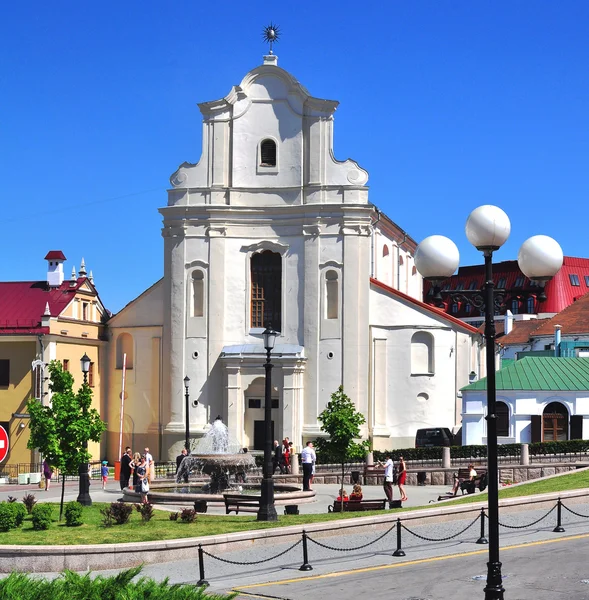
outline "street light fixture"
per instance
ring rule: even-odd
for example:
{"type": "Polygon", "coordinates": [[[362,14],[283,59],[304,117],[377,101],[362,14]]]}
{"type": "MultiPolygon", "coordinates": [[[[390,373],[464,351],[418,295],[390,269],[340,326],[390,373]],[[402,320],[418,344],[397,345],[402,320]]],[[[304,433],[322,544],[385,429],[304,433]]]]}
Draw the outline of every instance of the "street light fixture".
{"type": "MultiPolygon", "coordinates": [[[[81,462],[79,465],[79,494],[76,501],[85,506],[92,506],[92,501],[89,492],[90,483],[89,472],[89,466],[87,462],[81,462]]],[[[84,386],[87,386],[88,373],[90,368],[91,360],[85,352],[83,356],[80,360],[81,369],[83,374],[84,382],[84,386]]],[[[88,445],[87,439],[85,440],[83,444],[83,450],[87,453],[88,445]]],[[[83,409],[84,417],[86,417],[87,409],[84,404],[83,409]]]]}
{"type": "Polygon", "coordinates": [[[188,452],[190,451],[190,445],[189,447],[190,439],[189,416],[189,388],[190,378],[186,375],[184,379],[185,393],[185,447],[188,452]]]}
{"type": "MultiPolygon", "coordinates": [[[[485,205],[477,208],[469,216],[466,223],[466,234],[469,241],[483,253],[485,261],[485,282],[483,290],[461,290],[459,296],[479,308],[484,306],[485,321],[487,383],[487,421],[489,553],[487,580],[485,590],[485,600],[503,600],[504,592],[499,555],[498,455],[497,447],[496,384],[495,357],[495,323],[494,316],[496,304],[503,302],[503,296],[495,294],[492,264],[493,252],[499,249],[509,237],[511,227],[509,219],[504,211],[495,206],[485,205]]],[[[448,237],[434,235],[427,238],[418,245],[415,255],[415,266],[424,278],[432,282],[437,299],[440,299],[440,286],[442,281],[453,275],[459,263],[459,253],[457,247],[448,237]]],[[[563,263],[563,253],[558,243],[548,236],[538,235],[530,238],[523,243],[518,254],[518,261],[521,271],[531,280],[538,282],[541,288],[557,273],[563,263]]]]}
{"type": "Polygon", "coordinates": [[[277,521],[277,515],[274,500],[274,486],[272,460],[272,401],[271,397],[272,393],[271,372],[273,366],[271,362],[271,352],[274,348],[277,335],[280,335],[269,324],[263,333],[264,346],[266,351],[265,376],[265,432],[264,453],[263,476],[261,484],[261,492],[260,505],[257,518],[258,521],[277,521]]]}

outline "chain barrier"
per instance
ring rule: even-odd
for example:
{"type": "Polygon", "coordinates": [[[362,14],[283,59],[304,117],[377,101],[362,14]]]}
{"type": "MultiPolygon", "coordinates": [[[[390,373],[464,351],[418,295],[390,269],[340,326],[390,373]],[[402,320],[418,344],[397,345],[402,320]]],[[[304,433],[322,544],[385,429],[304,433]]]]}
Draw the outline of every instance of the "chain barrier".
{"type": "Polygon", "coordinates": [[[249,566],[266,563],[276,559],[291,551],[293,549],[302,543],[302,540],[299,540],[288,548],[273,556],[268,558],[256,561],[235,561],[228,559],[222,558],[218,556],[211,554],[203,549],[202,553],[207,556],[214,559],[224,563],[235,565],[244,566],[249,566]]]}
{"type": "Polygon", "coordinates": [[[561,504],[562,508],[563,508],[574,515],[583,518],[589,518],[589,515],[587,515],[581,514],[571,509],[565,505],[563,504],[561,504]]]}
{"type": "Polygon", "coordinates": [[[311,538],[312,537],[307,536],[308,540],[321,547],[329,550],[342,552],[353,551],[363,549],[381,540],[392,531],[393,531],[396,526],[396,522],[387,530],[381,535],[374,540],[362,545],[357,546],[349,548],[341,548],[327,545],[311,538]]]}
{"type": "Polygon", "coordinates": [[[538,519],[530,523],[523,525],[515,526],[517,525],[510,525],[502,523],[498,521],[499,526],[510,529],[523,529],[535,525],[546,518],[549,515],[556,509],[556,504],[544,515],[538,519]]]}
{"type": "Polygon", "coordinates": [[[481,517],[480,513],[470,524],[460,531],[452,535],[441,538],[429,538],[416,533],[408,528],[404,524],[400,525],[409,533],[416,537],[425,541],[434,542],[439,542],[448,541],[452,539],[457,537],[472,527],[481,517]]]}

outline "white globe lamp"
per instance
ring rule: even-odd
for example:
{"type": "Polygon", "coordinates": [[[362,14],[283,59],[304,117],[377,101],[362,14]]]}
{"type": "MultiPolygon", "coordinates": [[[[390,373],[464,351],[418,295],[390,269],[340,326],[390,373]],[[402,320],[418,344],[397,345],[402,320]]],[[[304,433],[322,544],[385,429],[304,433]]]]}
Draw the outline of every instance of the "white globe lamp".
{"type": "Polygon", "coordinates": [[[459,264],[459,252],[457,247],[453,241],[445,236],[437,235],[433,235],[424,239],[417,247],[414,259],[416,268],[425,279],[441,281],[450,277],[454,274],[459,264]]]}
{"type": "Polygon", "coordinates": [[[541,281],[546,281],[552,278],[560,269],[563,263],[563,252],[557,241],[550,237],[545,235],[536,235],[527,239],[520,248],[518,255],[518,263],[521,270],[530,280],[541,281]]]}
{"type": "Polygon", "coordinates": [[[499,249],[509,237],[511,228],[510,221],[506,213],[498,207],[491,205],[483,205],[473,210],[468,217],[465,228],[466,235],[470,243],[478,249],[483,251],[488,250],[493,251],[499,249]]]}

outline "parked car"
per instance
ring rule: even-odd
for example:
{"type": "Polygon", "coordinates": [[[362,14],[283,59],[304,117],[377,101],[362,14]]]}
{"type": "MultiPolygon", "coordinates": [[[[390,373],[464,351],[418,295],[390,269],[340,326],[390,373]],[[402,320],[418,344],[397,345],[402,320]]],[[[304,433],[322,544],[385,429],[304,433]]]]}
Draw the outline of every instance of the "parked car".
{"type": "Polygon", "coordinates": [[[444,428],[439,427],[435,428],[430,428],[418,429],[416,433],[415,447],[418,448],[446,446],[448,447],[454,445],[454,436],[449,428],[444,428]]]}

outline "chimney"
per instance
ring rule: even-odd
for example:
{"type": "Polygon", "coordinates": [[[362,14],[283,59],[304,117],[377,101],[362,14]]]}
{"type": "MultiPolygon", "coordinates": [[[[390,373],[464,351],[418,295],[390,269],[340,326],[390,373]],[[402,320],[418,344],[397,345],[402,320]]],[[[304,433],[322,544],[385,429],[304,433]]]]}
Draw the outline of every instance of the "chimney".
{"type": "Polygon", "coordinates": [[[513,327],[513,323],[514,319],[513,314],[510,310],[507,310],[504,319],[504,335],[507,335],[512,331],[513,327]]]}
{"type": "Polygon", "coordinates": [[[50,287],[57,287],[61,286],[64,280],[63,262],[67,259],[61,250],[53,250],[48,252],[45,258],[48,262],[47,269],[47,285],[50,287]]]}
{"type": "Polygon", "coordinates": [[[560,357],[560,353],[561,333],[562,325],[556,324],[554,327],[555,330],[554,335],[554,356],[556,357],[560,357]]]}

